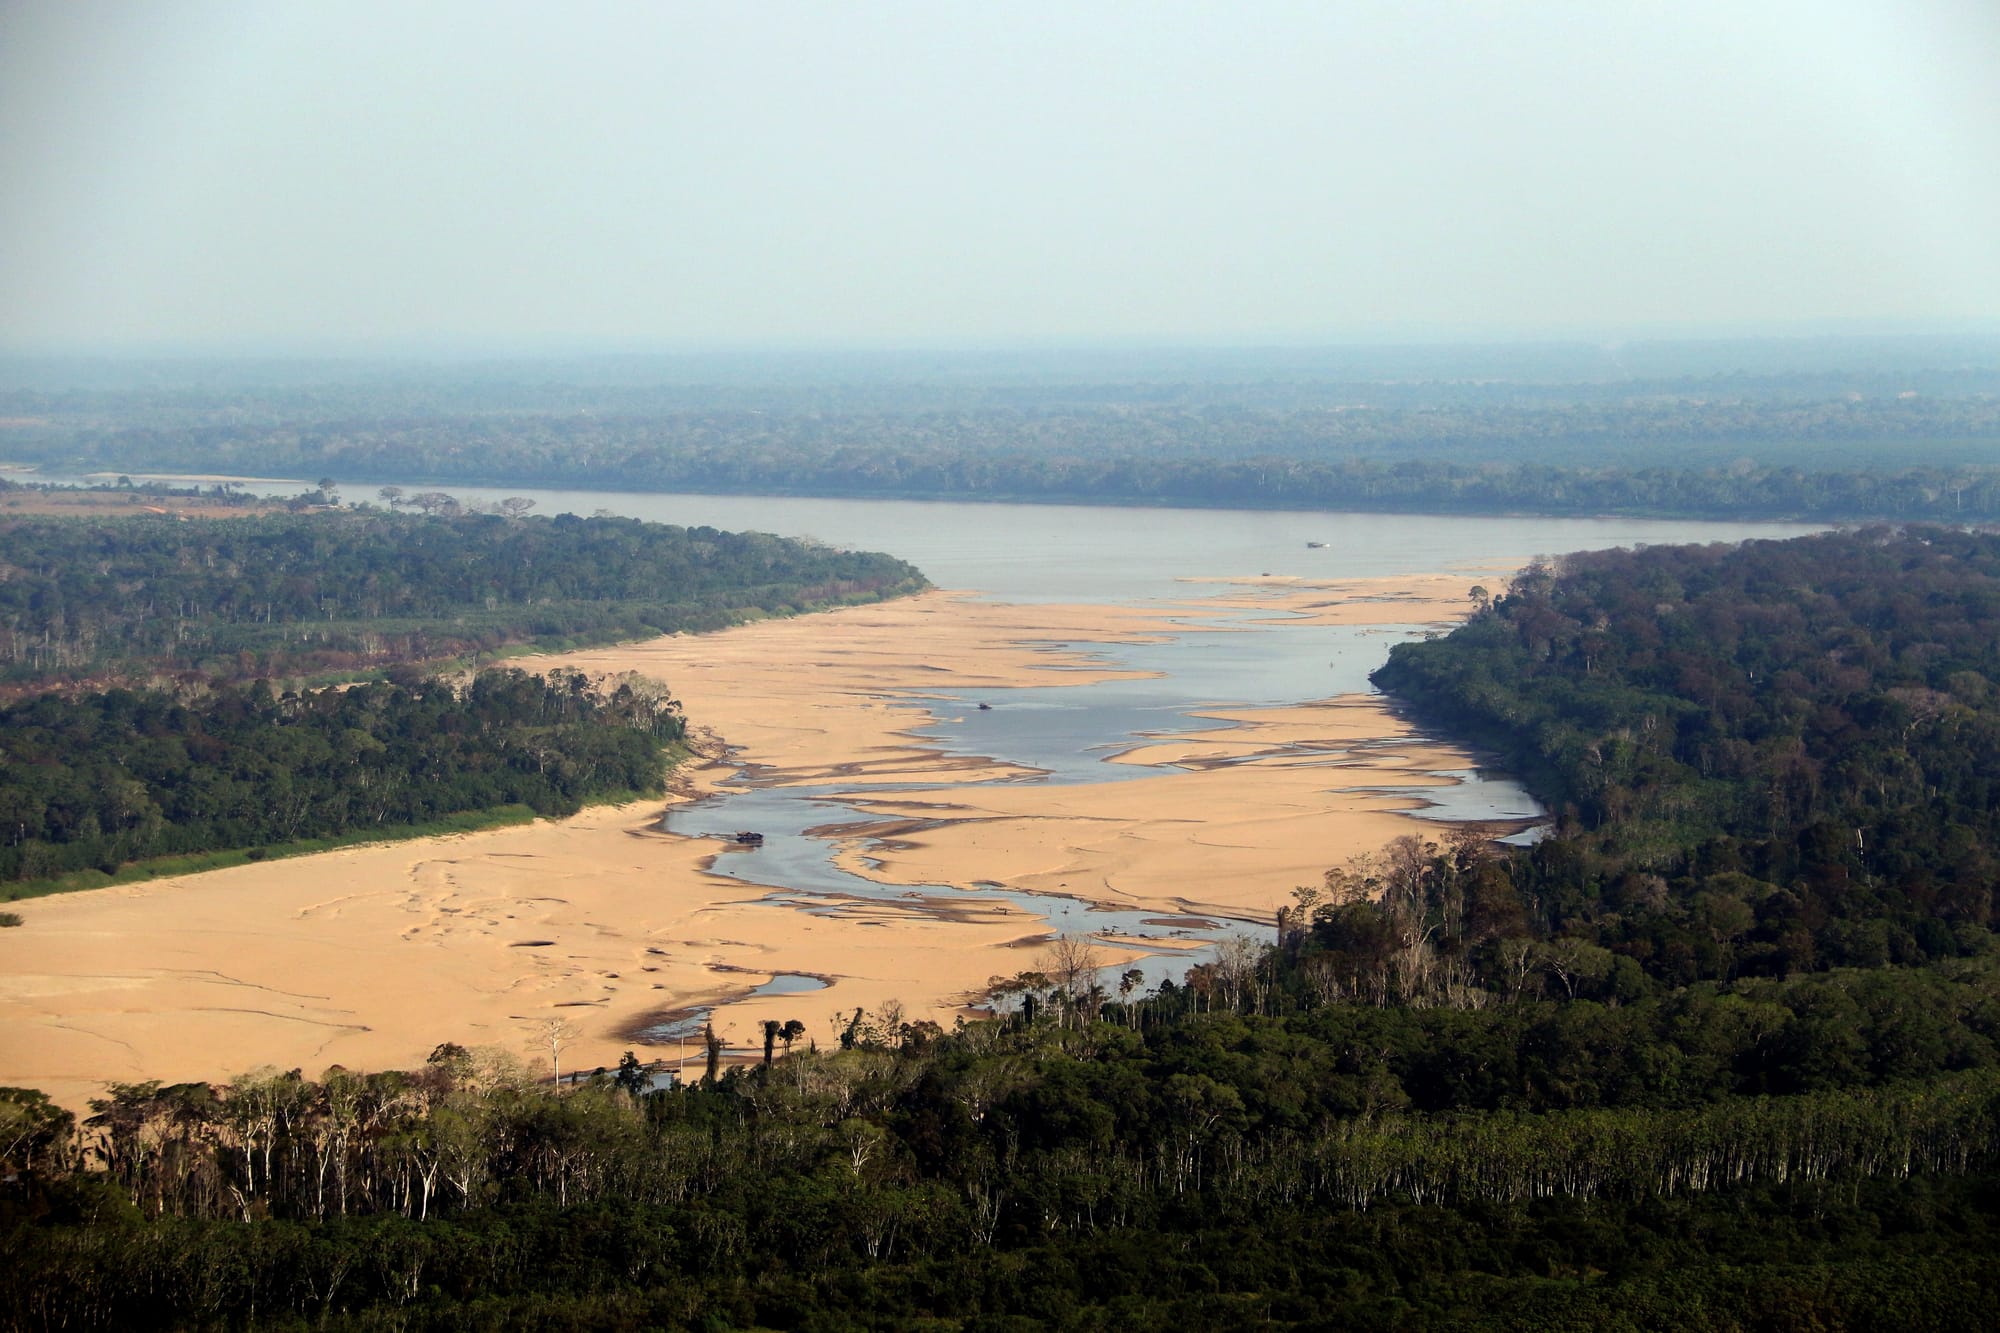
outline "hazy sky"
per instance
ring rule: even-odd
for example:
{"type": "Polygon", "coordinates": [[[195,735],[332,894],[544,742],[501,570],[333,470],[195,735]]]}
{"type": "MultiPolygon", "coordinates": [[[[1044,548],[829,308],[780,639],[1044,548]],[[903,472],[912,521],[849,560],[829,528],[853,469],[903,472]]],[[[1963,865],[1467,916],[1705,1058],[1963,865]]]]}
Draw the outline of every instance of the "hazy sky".
{"type": "Polygon", "coordinates": [[[260,347],[479,340],[653,344],[1273,340],[1620,327],[2000,318],[2000,0],[1760,0],[1227,3],[563,3],[0,0],[0,338],[11,344],[196,343],[260,347]]]}

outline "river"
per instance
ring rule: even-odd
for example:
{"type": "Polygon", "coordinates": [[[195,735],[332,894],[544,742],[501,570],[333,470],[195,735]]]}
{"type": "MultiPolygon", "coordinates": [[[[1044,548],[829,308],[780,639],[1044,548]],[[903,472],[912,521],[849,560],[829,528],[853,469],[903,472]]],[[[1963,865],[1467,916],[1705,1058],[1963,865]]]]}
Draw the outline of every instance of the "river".
{"type": "MultiPolygon", "coordinates": [[[[914,562],[937,584],[1004,601],[1170,606],[1214,590],[1185,580],[1247,575],[1348,579],[1466,568],[1468,587],[1543,554],[1619,545],[1730,541],[1805,533],[1803,526],[1609,519],[1485,518],[531,491],[456,489],[455,496],[483,502],[524,494],[544,513],[609,513],[672,523],[765,531],[892,553],[914,562]]],[[[1047,784],[1101,782],[1144,775],[1148,769],[1106,762],[1145,734],[1213,724],[1191,716],[1204,707],[1290,703],[1373,690],[1366,677],[1413,628],[1310,625],[1211,611],[1189,611],[1190,632],[1143,644],[1062,645],[1147,676],[1084,685],[964,692],[939,702],[921,736],[939,749],[1038,769],[1047,784]],[[1195,623],[1222,621],[1248,633],[1194,633],[1195,623]]],[[[874,821],[840,802],[838,786],[765,786],[746,773],[742,791],[672,812],[665,826],[691,834],[755,828],[768,838],[756,852],[718,857],[714,872],[768,887],[773,907],[811,911],[815,896],[908,899],[910,885],[881,885],[833,864],[831,838],[845,827],[874,821]]],[[[1184,946],[1244,928],[1244,923],[1109,909],[1077,899],[1017,892],[986,883],[975,892],[1045,917],[1053,930],[1162,940],[1162,951],[1135,964],[1148,986],[1206,956],[1184,946]]],[[[1530,820],[1541,813],[1532,798],[1504,773],[1473,769],[1451,773],[1454,785],[1408,789],[1427,804],[1418,814],[1445,820],[1530,820]]],[[[695,1014],[648,1035],[658,1042],[698,1029],[705,1015],[695,1014]]],[[[773,984],[803,989],[817,983],[811,976],[782,974],[773,984]]],[[[965,894],[965,885],[918,887],[925,897],[965,894]]]]}
{"type": "MultiPolygon", "coordinates": [[[[513,495],[533,499],[536,513],[606,513],[691,526],[756,530],[893,553],[916,564],[935,584],[1006,602],[1120,604],[1162,609],[1215,590],[1186,580],[1252,576],[1342,579],[1457,570],[1498,590],[1509,571],[1535,556],[1619,545],[1716,542],[1803,534],[1806,526],[1607,518],[1468,517],[823,499],[452,487],[451,495],[485,504],[513,495]]],[[[1395,643],[1420,629],[1292,624],[1282,618],[1188,608],[1188,632],[1141,644],[1058,644],[1143,675],[1074,686],[964,692],[938,701],[920,735],[937,749],[1025,766],[1053,785],[1126,779],[1150,770],[1106,761],[1147,734],[1211,725],[1192,716],[1205,707],[1294,703],[1372,690],[1366,678],[1395,643]],[[1244,633],[1202,633],[1196,627],[1219,622],[1244,633]]],[[[873,819],[841,801],[838,786],[771,786],[746,771],[734,791],[668,814],[666,828],[696,834],[754,828],[767,836],[761,849],[718,857],[714,872],[767,888],[773,908],[813,911],[815,898],[909,898],[910,885],[884,886],[833,864],[833,836],[873,819]]],[[[1047,920],[1053,930],[1162,940],[1163,951],[1136,964],[1149,985],[1201,958],[1185,948],[1245,924],[1102,908],[1086,901],[973,885],[975,896],[1002,899],[1047,920]]],[[[1505,774],[1478,768],[1450,773],[1453,785],[1407,789],[1426,804],[1419,814],[1443,820],[1530,821],[1541,814],[1531,797],[1505,774]]],[[[695,1013],[646,1035],[667,1042],[698,1028],[707,1015],[695,1013]]],[[[799,992],[821,983],[807,974],[780,974],[765,987],[799,992]]],[[[268,494],[296,494],[302,483],[278,481],[247,487],[268,494]]],[[[965,894],[968,886],[919,886],[926,897],[965,894]]],[[[374,499],[372,484],[343,485],[349,500],[374,499]]]]}

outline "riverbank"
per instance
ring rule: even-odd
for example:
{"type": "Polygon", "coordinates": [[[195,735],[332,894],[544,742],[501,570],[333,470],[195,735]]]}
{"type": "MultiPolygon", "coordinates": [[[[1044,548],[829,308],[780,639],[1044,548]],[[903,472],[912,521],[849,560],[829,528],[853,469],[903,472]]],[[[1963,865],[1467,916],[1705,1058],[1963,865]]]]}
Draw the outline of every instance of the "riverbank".
{"type": "MultiPolygon", "coordinates": [[[[717,1029],[734,1047],[756,1046],[764,1019],[803,1019],[812,1039],[831,1041],[838,1015],[899,1001],[908,1017],[948,1021],[978,999],[988,979],[1028,969],[1051,932],[1046,920],[1011,904],[921,892],[875,899],[786,896],[708,872],[715,857],[745,855],[722,839],[661,834],[657,802],[591,810],[570,820],[367,847],[37,901],[0,941],[0,1082],[39,1087],[77,1107],[109,1081],[219,1079],[255,1066],[410,1067],[442,1041],[499,1046],[527,1058],[552,1017],[575,1028],[564,1068],[608,1066],[629,1046],[649,1058],[677,1058],[677,1042],[642,1048],[635,1035],[688,1010],[713,1007],[717,1029]],[[823,991],[750,995],[778,973],[826,978],[823,991]]],[[[856,828],[842,832],[840,856],[884,883],[1006,886],[1264,922],[1294,885],[1405,832],[1438,830],[1407,815],[1437,771],[1469,767],[1466,755],[1423,744],[1373,696],[1278,709],[1213,709],[1210,729],[1150,739],[1118,759],[1158,773],[1118,782],[1048,785],[1017,766],[954,753],[912,733],[962,691],[1078,684],[1134,676],[1089,655],[1087,645],[1231,629],[1185,623],[1190,612],[1218,610],[1386,627],[1449,621],[1467,608],[1468,575],[1383,580],[1190,585],[1187,604],[1150,608],[1000,604],[949,593],[516,662],[523,667],[641,672],[668,681],[716,756],[681,771],[684,799],[750,772],[759,783],[838,784],[879,821],[904,825],[887,847],[856,828]],[[881,792],[908,783],[944,784],[944,792],[881,792]]]]}

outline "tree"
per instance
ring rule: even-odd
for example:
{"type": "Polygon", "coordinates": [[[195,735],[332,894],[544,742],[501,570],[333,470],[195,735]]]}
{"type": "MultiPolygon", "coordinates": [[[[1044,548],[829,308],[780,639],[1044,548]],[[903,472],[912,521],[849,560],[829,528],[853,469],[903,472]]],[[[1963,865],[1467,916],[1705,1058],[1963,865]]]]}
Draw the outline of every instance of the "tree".
{"type": "Polygon", "coordinates": [[[1610,973],[1615,955],[1602,947],[1569,937],[1563,937],[1544,946],[1541,956],[1544,966],[1563,984],[1567,996],[1574,1000],[1578,982],[1592,983],[1600,981],[1610,973]]]}
{"type": "Polygon", "coordinates": [[[1224,1003],[1231,1009],[1237,1009],[1253,992],[1258,967],[1263,951],[1253,940],[1239,932],[1233,932],[1219,941],[1216,947],[1215,975],[1224,992],[1224,1003]]]}
{"type": "Polygon", "coordinates": [[[1103,954],[1094,935],[1065,933],[1058,936],[1045,950],[1041,958],[1042,970],[1053,982],[1055,991],[1065,1007],[1065,1023],[1069,1014],[1075,1014],[1081,1026],[1084,1004],[1097,971],[1103,964],[1103,954]]]}
{"type": "Polygon", "coordinates": [[[53,1104],[46,1095],[35,1089],[0,1087],[0,1169],[28,1171],[66,1163],[74,1127],[74,1115],[53,1104]]]}
{"type": "Polygon", "coordinates": [[[510,518],[521,518],[538,503],[533,498],[518,497],[508,497],[499,501],[497,506],[501,513],[510,518]]]}
{"type": "Polygon", "coordinates": [[[428,516],[456,513],[460,507],[458,501],[447,493],[439,491],[428,491],[418,493],[409,497],[408,503],[422,510],[428,516]]]}
{"type": "Polygon", "coordinates": [[[538,1047],[544,1047],[548,1050],[552,1072],[552,1083],[559,1088],[561,1083],[559,1059],[561,1050],[568,1046],[579,1033],[577,1027],[561,1016],[551,1016],[537,1023],[535,1042],[538,1047]]]}
{"type": "Polygon", "coordinates": [[[1118,985],[1120,1000],[1124,1004],[1128,1026],[1137,1029],[1137,1009],[1130,996],[1144,983],[1144,975],[1141,969],[1131,968],[1122,973],[1118,985]]]}

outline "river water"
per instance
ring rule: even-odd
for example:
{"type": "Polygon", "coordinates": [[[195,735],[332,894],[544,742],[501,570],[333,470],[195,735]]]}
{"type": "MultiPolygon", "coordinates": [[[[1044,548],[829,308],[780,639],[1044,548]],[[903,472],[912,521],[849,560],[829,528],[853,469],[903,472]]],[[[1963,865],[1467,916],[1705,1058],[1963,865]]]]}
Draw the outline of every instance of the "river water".
{"type": "MultiPolygon", "coordinates": [[[[977,590],[1004,601],[1140,602],[1186,596],[1176,579],[1259,573],[1305,577],[1364,577],[1435,571],[1466,565],[1516,567],[1532,556],[1616,546],[1741,540],[1747,537],[1794,535],[1818,529],[1795,525],[1597,518],[1477,517],[831,499],[448,486],[439,488],[462,500],[488,504],[511,495],[534,499],[537,514],[604,512],[668,523],[816,538],[838,546],[886,551],[911,561],[940,587],[977,590]]],[[[311,487],[307,480],[279,479],[244,487],[252,492],[287,496],[311,487]]],[[[340,492],[346,501],[378,503],[376,482],[343,481],[340,492]]],[[[37,476],[38,480],[79,483],[80,477],[37,476]]]]}
{"type": "MultiPolygon", "coordinates": [[[[1656,520],[1398,515],[788,498],[450,487],[459,499],[487,503],[516,494],[535,500],[537,514],[601,512],[691,526],[755,530],[892,553],[916,564],[935,584],[1013,603],[1066,602],[1164,607],[1216,590],[1183,580],[1258,575],[1354,579],[1464,569],[1471,584],[1504,587],[1505,573],[1537,555],[1608,547],[1791,536],[1813,530],[1805,526],[1656,520]]],[[[1106,761],[1145,735],[1214,725],[1191,716],[1203,707],[1294,703],[1371,690],[1366,677],[1412,629],[1305,625],[1278,618],[1189,609],[1190,632],[1143,644],[1061,645],[1148,675],[1088,685],[969,691],[937,703],[921,737],[940,750],[1026,766],[1056,785],[1144,776],[1147,769],[1106,761]],[[1196,632],[1197,624],[1224,624],[1235,633],[1196,632]]],[[[766,887],[774,910],[833,910],[840,899],[911,898],[910,886],[879,884],[833,865],[833,835],[873,820],[841,802],[839,787],[773,787],[744,773],[739,791],[670,812],[665,827],[694,835],[753,828],[767,836],[761,848],[717,856],[714,873],[766,887]]],[[[1136,964],[1150,986],[1206,955],[1186,948],[1248,924],[1101,908],[1083,901],[980,884],[919,886],[924,897],[1003,900],[1047,920],[1051,931],[1161,940],[1162,950],[1136,964]]],[[[1455,784],[1400,791],[1427,804],[1416,813],[1443,820],[1532,820],[1541,814],[1530,796],[1504,774],[1478,768],[1447,774],[1455,784]]],[[[805,974],[778,974],[757,993],[801,992],[825,983],[805,974]]],[[[707,1015],[697,1013],[645,1034],[648,1041],[671,1041],[699,1028],[707,1015]]],[[[276,481],[246,488],[270,494],[296,494],[305,483],[276,481]]],[[[347,500],[374,499],[374,484],[345,483],[347,500]]]]}
{"type": "MultiPolygon", "coordinates": [[[[1252,575],[1347,579],[1466,568],[1468,584],[1504,585],[1504,574],[1534,556],[1617,545],[1726,541],[1804,533],[1806,527],[1610,519],[1481,518],[911,502],[459,489],[453,494],[486,502],[517,493],[537,500],[537,512],[611,513],[673,523],[766,531],[893,553],[914,563],[939,585],[1010,602],[1125,604],[1160,609],[1216,590],[1183,580],[1252,575]]],[[[1412,629],[1298,624],[1280,618],[1189,609],[1189,632],[1142,644],[1063,644],[1108,664],[1150,674],[1100,683],[1015,690],[968,690],[932,706],[933,721],[917,733],[937,749],[1030,767],[1053,785],[1144,777],[1149,769],[1106,762],[1144,735],[1214,725],[1191,715],[1202,707],[1293,703],[1372,690],[1366,677],[1412,629]],[[1199,632],[1194,625],[1221,623],[1240,633],[1199,632]]],[[[1221,934],[1267,925],[1103,908],[1078,899],[1008,890],[998,885],[882,885],[833,865],[833,836],[873,819],[841,803],[838,786],[772,787],[744,775],[745,790],[671,812],[665,826],[688,834],[753,829],[766,834],[762,848],[718,856],[714,872],[771,889],[767,901],[780,910],[831,910],[841,900],[923,897],[1002,900],[1047,920],[1050,931],[1160,940],[1161,951],[1134,963],[1148,987],[1206,957],[1221,934]]],[[[1529,820],[1541,815],[1533,799],[1505,774],[1477,768],[1448,774],[1455,785],[1396,791],[1426,804],[1417,814],[1445,820],[1529,820]]],[[[667,1042],[701,1026],[698,1013],[646,1035],[667,1042]]],[[[780,974],[770,985],[802,989],[821,984],[817,978],[780,974]]],[[[1329,865],[1346,854],[1329,848],[1329,865]]]]}

